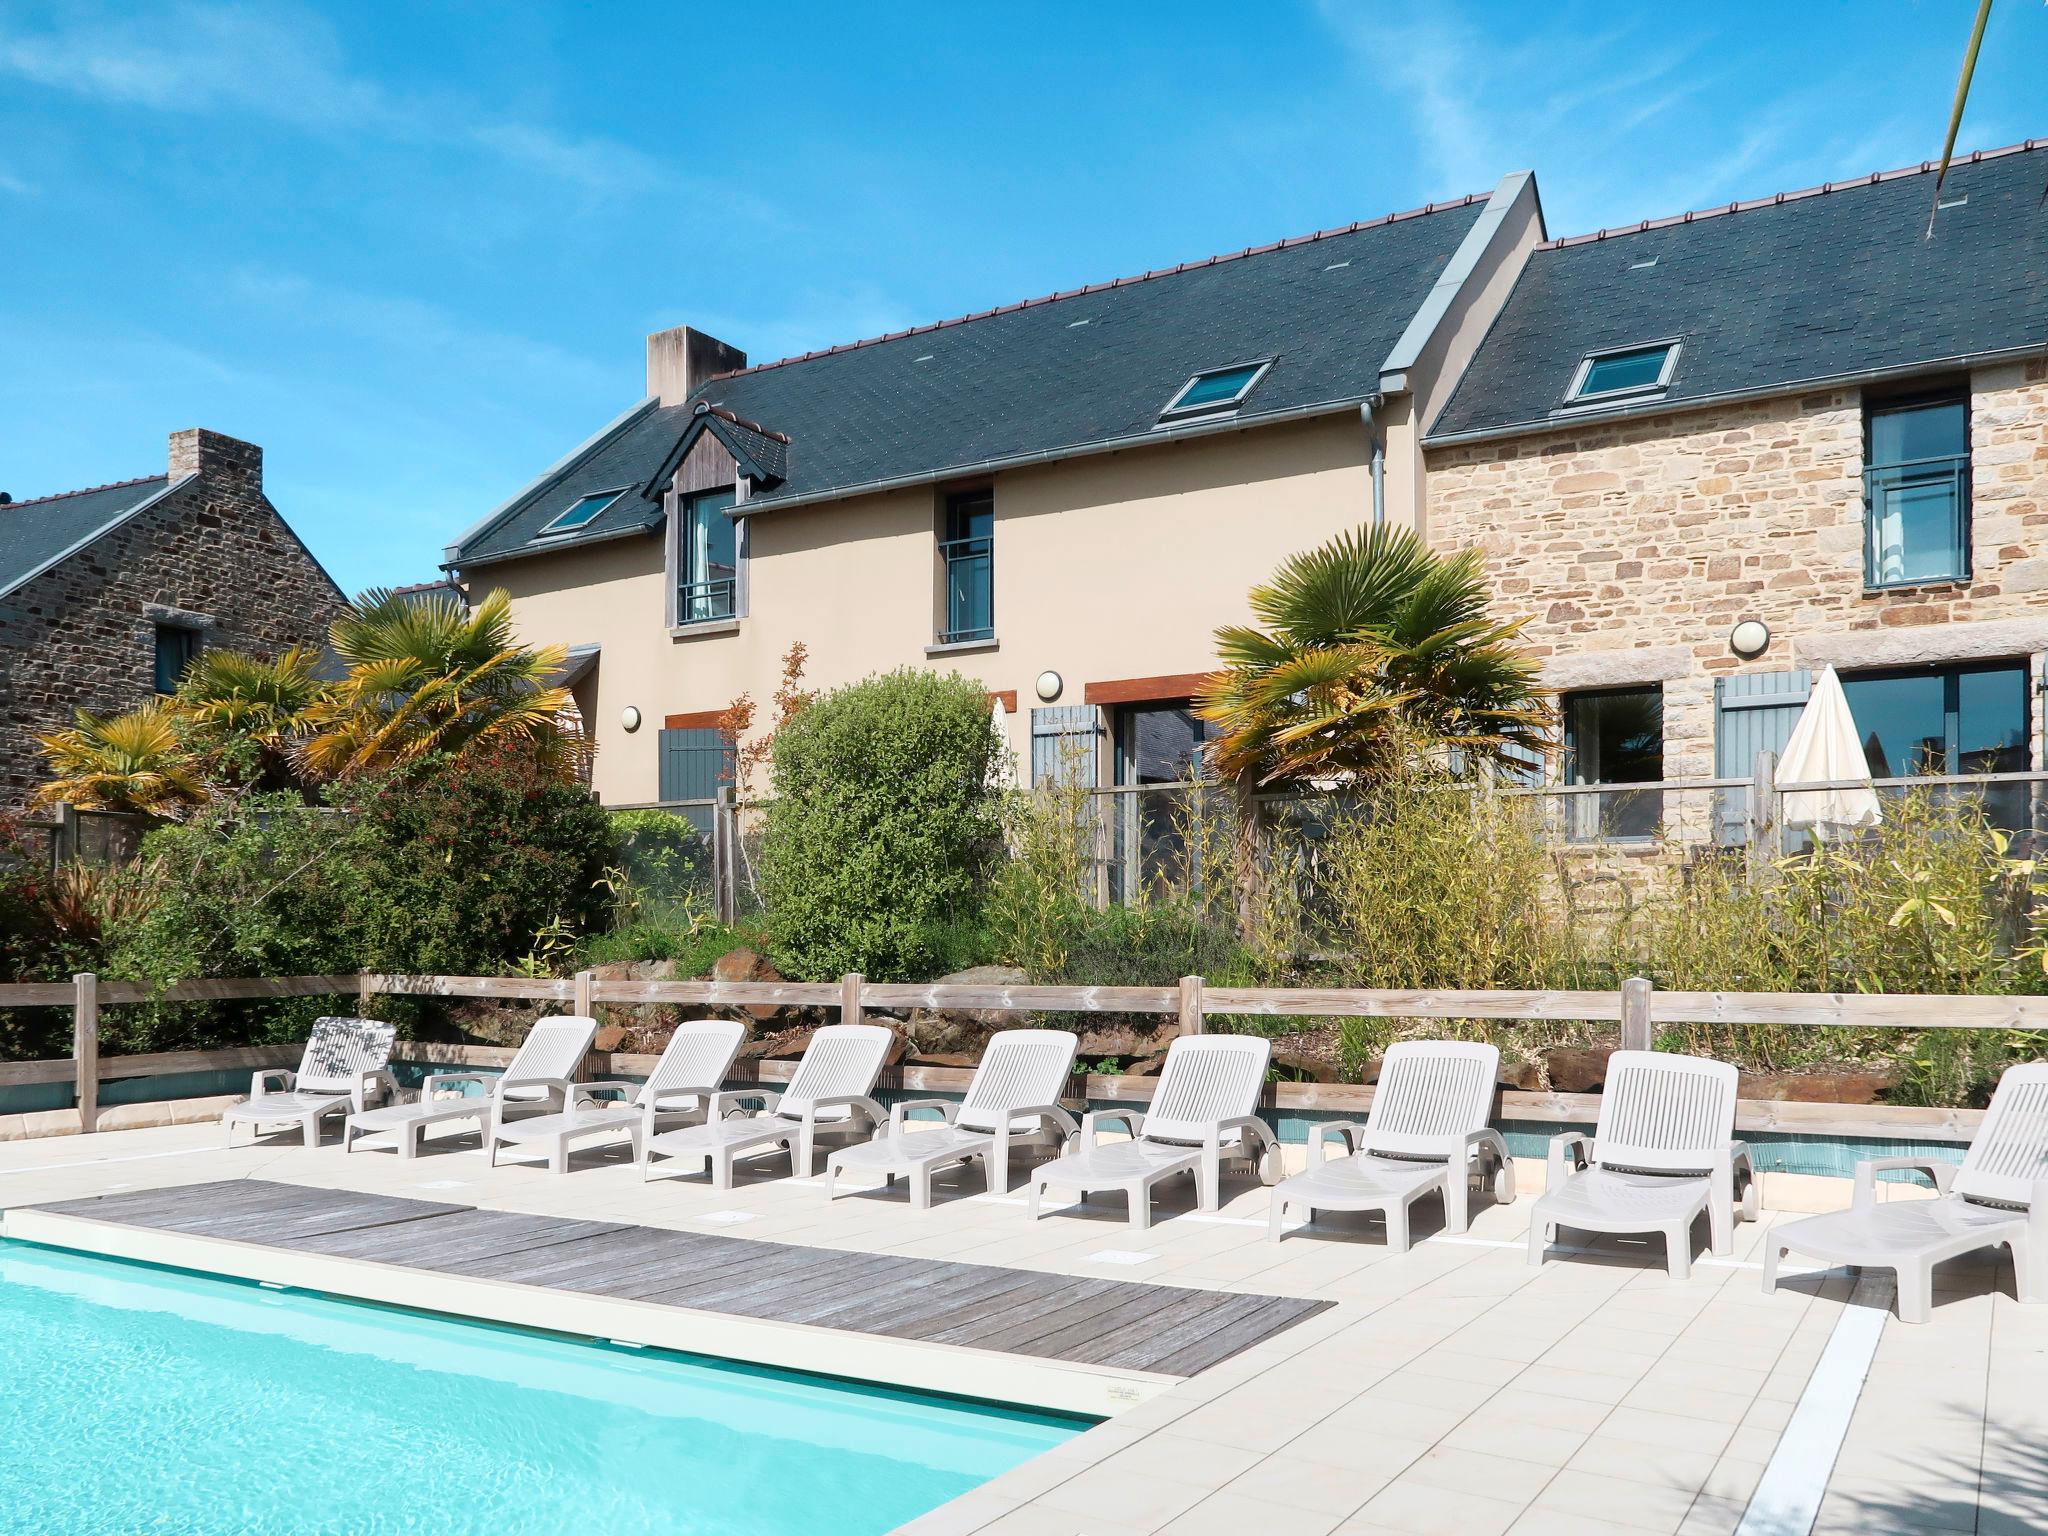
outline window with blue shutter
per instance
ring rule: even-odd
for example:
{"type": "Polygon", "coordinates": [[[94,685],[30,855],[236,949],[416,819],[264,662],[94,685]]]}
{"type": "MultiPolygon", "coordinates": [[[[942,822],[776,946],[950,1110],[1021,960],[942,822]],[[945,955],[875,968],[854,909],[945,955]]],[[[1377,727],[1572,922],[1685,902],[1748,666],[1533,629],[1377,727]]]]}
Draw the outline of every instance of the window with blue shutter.
{"type": "MultiPolygon", "coordinates": [[[[665,729],[659,733],[659,798],[663,803],[712,801],[720,789],[736,782],[736,746],[730,737],[718,727],[665,729]]],[[[682,813],[708,837],[713,821],[709,804],[692,805],[682,813]]]]}
{"type": "MultiPolygon", "coordinates": [[[[1716,680],[1715,771],[1716,778],[1747,778],[1752,775],[1759,752],[1781,753],[1809,696],[1812,678],[1807,668],[1729,675],[1716,680]]],[[[1749,790],[1731,789],[1715,793],[1715,840],[1726,847],[1743,843],[1749,835],[1749,790]]]]}
{"type": "Polygon", "coordinates": [[[1031,782],[1034,787],[1046,785],[1095,787],[1099,782],[1097,763],[1100,731],[1099,710],[1093,705],[1040,707],[1032,710],[1031,782]]]}

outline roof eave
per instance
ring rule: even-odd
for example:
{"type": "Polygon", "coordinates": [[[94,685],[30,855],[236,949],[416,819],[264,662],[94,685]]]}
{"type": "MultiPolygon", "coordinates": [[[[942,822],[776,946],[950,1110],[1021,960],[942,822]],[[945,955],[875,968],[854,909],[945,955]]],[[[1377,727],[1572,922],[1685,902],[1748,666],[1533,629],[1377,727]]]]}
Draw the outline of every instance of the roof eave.
{"type": "Polygon", "coordinates": [[[439,568],[448,572],[464,571],[530,557],[583,549],[632,537],[651,535],[659,526],[659,519],[640,521],[625,527],[585,537],[522,545],[509,550],[462,558],[452,548],[444,553],[446,557],[439,568]]]}
{"type": "Polygon", "coordinates": [[[443,549],[443,570],[461,563],[462,548],[484,534],[520,503],[551,479],[560,474],[659,403],[657,396],[648,395],[541,472],[520,489],[467,529],[443,549]]]}
{"type": "Polygon", "coordinates": [[[1372,395],[1361,393],[1330,401],[1245,416],[1233,414],[1220,419],[1165,425],[1138,434],[952,465],[781,498],[756,496],[729,509],[728,515],[736,518],[760,516],[772,512],[1046,464],[1235,431],[1243,431],[1354,411],[1372,395]]]}
{"type": "Polygon", "coordinates": [[[197,480],[196,472],[171,482],[137,503],[116,513],[105,522],[58,553],[0,589],[0,598],[7,597],[73,557],[109,533],[197,480]]]}
{"type": "Polygon", "coordinates": [[[1555,411],[1541,418],[1424,436],[1423,448],[1448,447],[1563,431],[1587,424],[1603,424],[1865,383],[1877,383],[1963,368],[1984,366],[2048,355],[2048,339],[2018,346],[1974,351],[1877,369],[1862,369],[1779,382],[1749,388],[1673,398],[1661,397],[1598,409],[1555,411]]]}

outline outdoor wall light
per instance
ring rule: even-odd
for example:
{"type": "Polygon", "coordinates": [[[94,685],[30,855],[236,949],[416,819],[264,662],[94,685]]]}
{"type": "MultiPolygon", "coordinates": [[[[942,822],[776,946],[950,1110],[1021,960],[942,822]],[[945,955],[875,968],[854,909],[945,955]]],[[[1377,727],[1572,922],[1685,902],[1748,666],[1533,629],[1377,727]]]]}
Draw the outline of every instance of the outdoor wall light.
{"type": "Polygon", "coordinates": [[[1741,658],[1750,659],[1762,654],[1770,644],[1771,632],[1763,621],[1755,619],[1745,619],[1736,624],[1730,633],[1729,642],[1734,653],[1741,658]]]}
{"type": "Polygon", "coordinates": [[[1064,686],[1062,677],[1057,671],[1047,670],[1040,673],[1036,680],[1036,694],[1042,701],[1051,702],[1059,696],[1064,686]]]}
{"type": "Polygon", "coordinates": [[[641,713],[637,707],[628,705],[623,709],[621,716],[621,723],[625,731],[629,733],[637,731],[640,726],[642,718],[641,713]]]}

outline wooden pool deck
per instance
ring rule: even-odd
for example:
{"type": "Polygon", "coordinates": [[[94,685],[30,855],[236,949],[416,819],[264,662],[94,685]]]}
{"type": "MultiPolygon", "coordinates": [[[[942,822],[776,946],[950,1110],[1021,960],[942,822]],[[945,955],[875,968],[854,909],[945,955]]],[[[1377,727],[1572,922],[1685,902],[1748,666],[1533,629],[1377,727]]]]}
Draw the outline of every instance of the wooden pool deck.
{"type": "Polygon", "coordinates": [[[543,1288],[842,1331],[1177,1377],[1193,1376],[1331,1307],[1330,1301],[1066,1276],[1041,1271],[839,1250],[671,1229],[494,1210],[396,1196],[242,1179],[118,1193],[39,1206],[46,1213],[543,1288]]]}

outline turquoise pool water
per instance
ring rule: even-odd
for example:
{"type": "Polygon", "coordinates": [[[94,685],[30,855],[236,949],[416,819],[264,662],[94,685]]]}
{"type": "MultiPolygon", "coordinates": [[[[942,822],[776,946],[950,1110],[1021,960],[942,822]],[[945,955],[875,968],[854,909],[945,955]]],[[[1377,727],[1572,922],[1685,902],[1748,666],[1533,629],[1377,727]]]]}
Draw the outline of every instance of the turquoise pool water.
{"type": "Polygon", "coordinates": [[[874,1389],[730,1364],[547,1337],[0,1242],[0,1531],[242,1533],[321,1531],[716,1536],[865,1536],[886,1531],[1081,1431],[1085,1422],[874,1389]]]}

